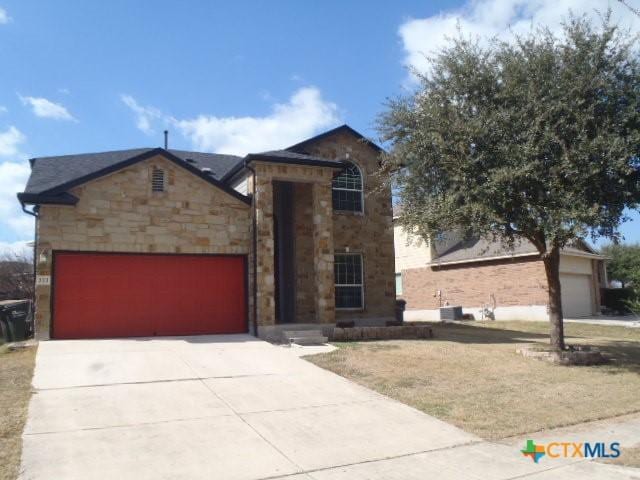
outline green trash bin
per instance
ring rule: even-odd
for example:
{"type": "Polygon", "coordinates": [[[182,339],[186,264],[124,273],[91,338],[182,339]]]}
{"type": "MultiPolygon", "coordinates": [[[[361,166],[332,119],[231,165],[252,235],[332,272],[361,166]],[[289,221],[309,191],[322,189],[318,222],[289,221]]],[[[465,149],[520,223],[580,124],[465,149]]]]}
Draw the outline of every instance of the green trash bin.
{"type": "Polygon", "coordinates": [[[6,301],[0,302],[0,320],[3,337],[5,342],[15,342],[25,340],[31,337],[33,333],[32,320],[32,305],[30,300],[15,300],[13,301],[6,301]]]}

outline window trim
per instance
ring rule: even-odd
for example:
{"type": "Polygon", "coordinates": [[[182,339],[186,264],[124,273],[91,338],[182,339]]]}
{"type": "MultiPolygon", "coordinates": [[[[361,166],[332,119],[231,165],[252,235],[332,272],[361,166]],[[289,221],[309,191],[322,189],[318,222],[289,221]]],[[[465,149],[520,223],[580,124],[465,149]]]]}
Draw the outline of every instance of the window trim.
{"type": "Polygon", "coordinates": [[[396,272],[395,275],[395,290],[396,296],[403,295],[403,279],[402,272],[396,272]],[[398,284],[400,288],[398,290],[398,284]]]}
{"type": "Polygon", "coordinates": [[[361,284],[340,284],[336,283],[335,273],[334,276],[334,298],[337,287],[360,287],[361,306],[357,307],[339,307],[335,306],[336,311],[365,311],[365,285],[364,278],[365,280],[364,263],[364,255],[360,252],[334,252],[334,264],[335,262],[335,257],[340,255],[345,256],[356,256],[360,257],[361,275],[361,284]]]}
{"type": "MultiPolygon", "coordinates": [[[[338,187],[334,187],[334,183],[335,177],[332,180],[332,193],[335,189],[337,191],[341,191],[360,192],[360,210],[348,210],[332,208],[334,212],[344,214],[344,213],[351,214],[358,214],[363,215],[365,210],[364,199],[364,189],[365,185],[364,176],[363,172],[361,168],[357,163],[347,159],[342,161],[345,165],[345,167],[354,166],[358,171],[360,178],[361,188],[359,189],[348,188],[338,187]]],[[[343,172],[339,172],[341,173],[335,176],[338,176],[343,172]]]]}

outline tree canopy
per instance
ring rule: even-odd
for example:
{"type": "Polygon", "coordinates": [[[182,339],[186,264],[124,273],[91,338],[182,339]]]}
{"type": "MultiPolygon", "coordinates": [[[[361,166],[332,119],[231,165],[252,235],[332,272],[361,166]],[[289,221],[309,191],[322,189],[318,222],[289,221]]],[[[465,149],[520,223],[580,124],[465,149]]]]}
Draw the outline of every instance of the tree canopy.
{"type": "Polygon", "coordinates": [[[611,23],[607,14],[597,27],[582,17],[570,17],[559,35],[543,27],[513,42],[493,40],[487,44],[459,36],[431,58],[429,73],[418,74],[419,86],[414,94],[391,100],[379,120],[380,137],[393,145],[382,168],[395,169],[402,165],[402,173],[396,176],[403,208],[399,223],[427,239],[455,229],[469,236],[479,236],[512,244],[525,238],[534,244],[545,264],[550,294],[549,304],[553,346],[564,348],[559,277],[559,249],[585,235],[618,239],[625,208],[636,208],[640,199],[639,177],[640,157],[640,72],[635,38],[611,23]]]}
{"type": "Polygon", "coordinates": [[[610,244],[603,247],[600,252],[610,258],[607,261],[607,276],[610,281],[615,280],[621,282],[623,288],[632,285],[636,289],[640,288],[640,244],[636,243],[634,244],[610,244]]]}

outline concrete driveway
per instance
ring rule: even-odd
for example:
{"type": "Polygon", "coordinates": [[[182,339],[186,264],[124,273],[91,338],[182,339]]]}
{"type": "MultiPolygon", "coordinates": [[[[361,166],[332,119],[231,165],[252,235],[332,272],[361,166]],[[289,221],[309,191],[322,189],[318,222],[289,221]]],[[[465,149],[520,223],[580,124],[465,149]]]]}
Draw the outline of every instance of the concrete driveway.
{"type": "Polygon", "coordinates": [[[407,479],[556,478],[560,467],[563,478],[579,478],[596,473],[602,478],[637,478],[616,467],[557,462],[539,466],[522,457],[517,448],[487,443],[452,426],[311,365],[287,348],[275,346],[245,335],[195,337],[43,342],[39,346],[33,383],[34,391],[23,438],[22,479],[275,479],[407,479]]]}

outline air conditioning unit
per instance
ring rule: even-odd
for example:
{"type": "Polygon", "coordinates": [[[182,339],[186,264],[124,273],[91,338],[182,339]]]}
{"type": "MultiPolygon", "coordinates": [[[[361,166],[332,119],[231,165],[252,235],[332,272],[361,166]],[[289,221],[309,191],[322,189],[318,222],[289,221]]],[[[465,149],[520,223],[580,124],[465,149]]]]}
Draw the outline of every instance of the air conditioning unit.
{"type": "Polygon", "coordinates": [[[461,306],[447,306],[445,307],[440,307],[439,312],[440,320],[446,321],[447,320],[463,320],[463,312],[461,306]]]}

